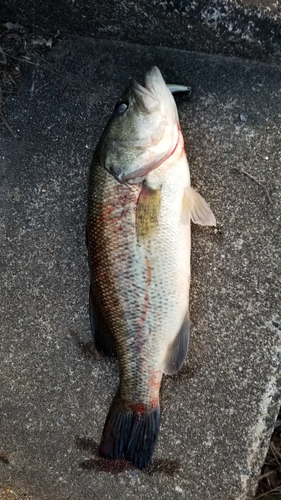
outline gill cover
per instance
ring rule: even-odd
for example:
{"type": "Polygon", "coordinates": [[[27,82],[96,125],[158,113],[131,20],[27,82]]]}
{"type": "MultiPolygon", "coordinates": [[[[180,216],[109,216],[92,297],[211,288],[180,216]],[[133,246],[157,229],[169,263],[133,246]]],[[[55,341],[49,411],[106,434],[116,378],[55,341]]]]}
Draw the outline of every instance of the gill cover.
{"type": "Polygon", "coordinates": [[[117,103],[111,118],[104,131],[99,144],[99,152],[101,164],[121,183],[126,182],[134,183],[151,171],[156,168],[168,158],[176,146],[178,139],[178,115],[174,98],[166,85],[159,69],[155,65],[146,73],[144,87],[132,80],[121,98],[117,103]]]}

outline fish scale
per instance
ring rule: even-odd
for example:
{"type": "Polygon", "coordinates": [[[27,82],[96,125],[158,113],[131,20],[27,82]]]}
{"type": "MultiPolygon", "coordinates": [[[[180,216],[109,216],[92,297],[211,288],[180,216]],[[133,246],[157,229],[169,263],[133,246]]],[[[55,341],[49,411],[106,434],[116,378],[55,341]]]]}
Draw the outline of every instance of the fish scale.
{"type": "MultiPolygon", "coordinates": [[[[148,376],[144,377],[144,371],[149,369],[149,364],[153,365],[154,358],[158,361],[163,338],[159,337],[163,320],[163,309],[167,310],[167,296],[163,294],[160,288],[163,284],[163,277],[159,280],[149,293],[149,298],[145,298],[148,293],[148,278],[147,274],[148,262],[157,264],[154,247],[149,243],[143,245],[137,242],[135,231],[135,217],[137,202],[141,189],[132,189],[132,187],[119,185],[96,161],[92,169],[93,177],[90,182],[95,188],[90,196],[88,222],[89,242],[89,258],[95,270],[92,283],[101,303],[104,313],[108,319],[116,342],[122,380],[127,381],[123,385],[126,393],[130,393],[130,386],[132,395],[126,397],[130,400],[147,405],[152,398],[151,388],[147,383],[148,376]],[[148,305],[158,300],[154,307],[156,315],[147,314],[148,305]],[[111,214],[105,220],[104,213],[111,214]],[[100,191],[97,186],[105,186],[100,191]],[[152,343],[154,351],[150,352],[152,343]],[[122,213],[122,222],[119,221],[122,213]],[[119,225],[122,224],[122,233],[119,225]],[[117,200],[121,200],[119,206],[117,200]],[[126,362],[122,363],[124,357],[126,362]]],[[[169,275],[169,261],[166,268],[161,271],[169,275]]],[[[164,250],[161,244],[160,251],[162,255],[164,250]]],[[[171,290],[172,296],[176,293],[171,290]]]]}
{"type": "Polygon", "coordinates": [[[101,454],[111,459],[126,458],[139,468],[144,468],[151,460],[160,425],[159,391],[163,373],[176,373],[183,363],[187,352],[189,333],[188,309],[190,276],[190,219],[202,224],[214,225],[215,219],[206,202],[190,186],[190,175],[175,103],[158,69],[154,67],[145,75],[146,88],[133,81],[119,102],[98,144],[90,170],[87,229],[90,273],[91,277],[90,298],[90,320],[96,344],[101,352],[108,355],[117,354],[120,378],[119,387],[111,405],[104,427],[100,448],[101,454]],[[151,146],[147,141],[151,134],[151,146]]]}

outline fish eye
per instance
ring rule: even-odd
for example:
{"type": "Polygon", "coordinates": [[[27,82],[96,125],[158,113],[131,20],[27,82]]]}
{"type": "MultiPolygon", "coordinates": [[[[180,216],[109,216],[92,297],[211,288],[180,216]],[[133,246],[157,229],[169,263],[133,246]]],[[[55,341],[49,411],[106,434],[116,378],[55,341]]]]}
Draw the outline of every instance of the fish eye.
{"type": "Polygon", "coordinates": [[[118,102],[115,107],[115,113],[118,115],[120,115],[124,113],[128,107],[128,103],[124,101],[120,101],[122,102],[118,102]]]}

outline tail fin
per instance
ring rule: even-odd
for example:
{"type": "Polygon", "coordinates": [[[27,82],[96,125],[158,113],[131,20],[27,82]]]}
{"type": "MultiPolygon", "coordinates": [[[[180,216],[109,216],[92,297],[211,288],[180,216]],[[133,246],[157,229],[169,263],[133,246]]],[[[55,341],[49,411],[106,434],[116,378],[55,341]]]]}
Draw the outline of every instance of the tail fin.
{"type": "Polygon", "coordinates": [[[124,458],[131,461],[133,465],[140,469],[144,469],[151,461],[160,426],[160,408],[148,408],[143,405],[131,404],[126,403],[117,393],[111,405],[105,424],[100,446],[100,454],[110,459],[124,458]]]}

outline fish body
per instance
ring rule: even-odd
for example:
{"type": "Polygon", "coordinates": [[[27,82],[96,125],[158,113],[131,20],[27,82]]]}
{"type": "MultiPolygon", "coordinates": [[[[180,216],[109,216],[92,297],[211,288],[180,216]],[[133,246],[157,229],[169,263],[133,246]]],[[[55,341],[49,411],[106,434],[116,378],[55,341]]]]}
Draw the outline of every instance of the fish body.
{"type": "Polygon", "coordinates": [[[101,454],[111,459],[126,458],[139,468],[144,468],[150,462],[157,437],[160,423],[159,390],[163,373],[170,374],[176,373],[182,365],[187,353],[189,334],[189,316],[188,312],[190,273],[190,220],[204,224],[215,225],[215,219],[206,202],[190,187],[190,176],[175,103],[171,93],[166,86],[158,68],[154,67],[146,74],[145,88],[133,82],[118,103],[114,113],[101,138],[96,150],[90,172],[87,231],[91,282],[90,291],[90,320],[97,348],[105,355],[117,354],[119,364],[120,380],[118,391],[111,405],[104,429],[100,447],[101,454]]]}

